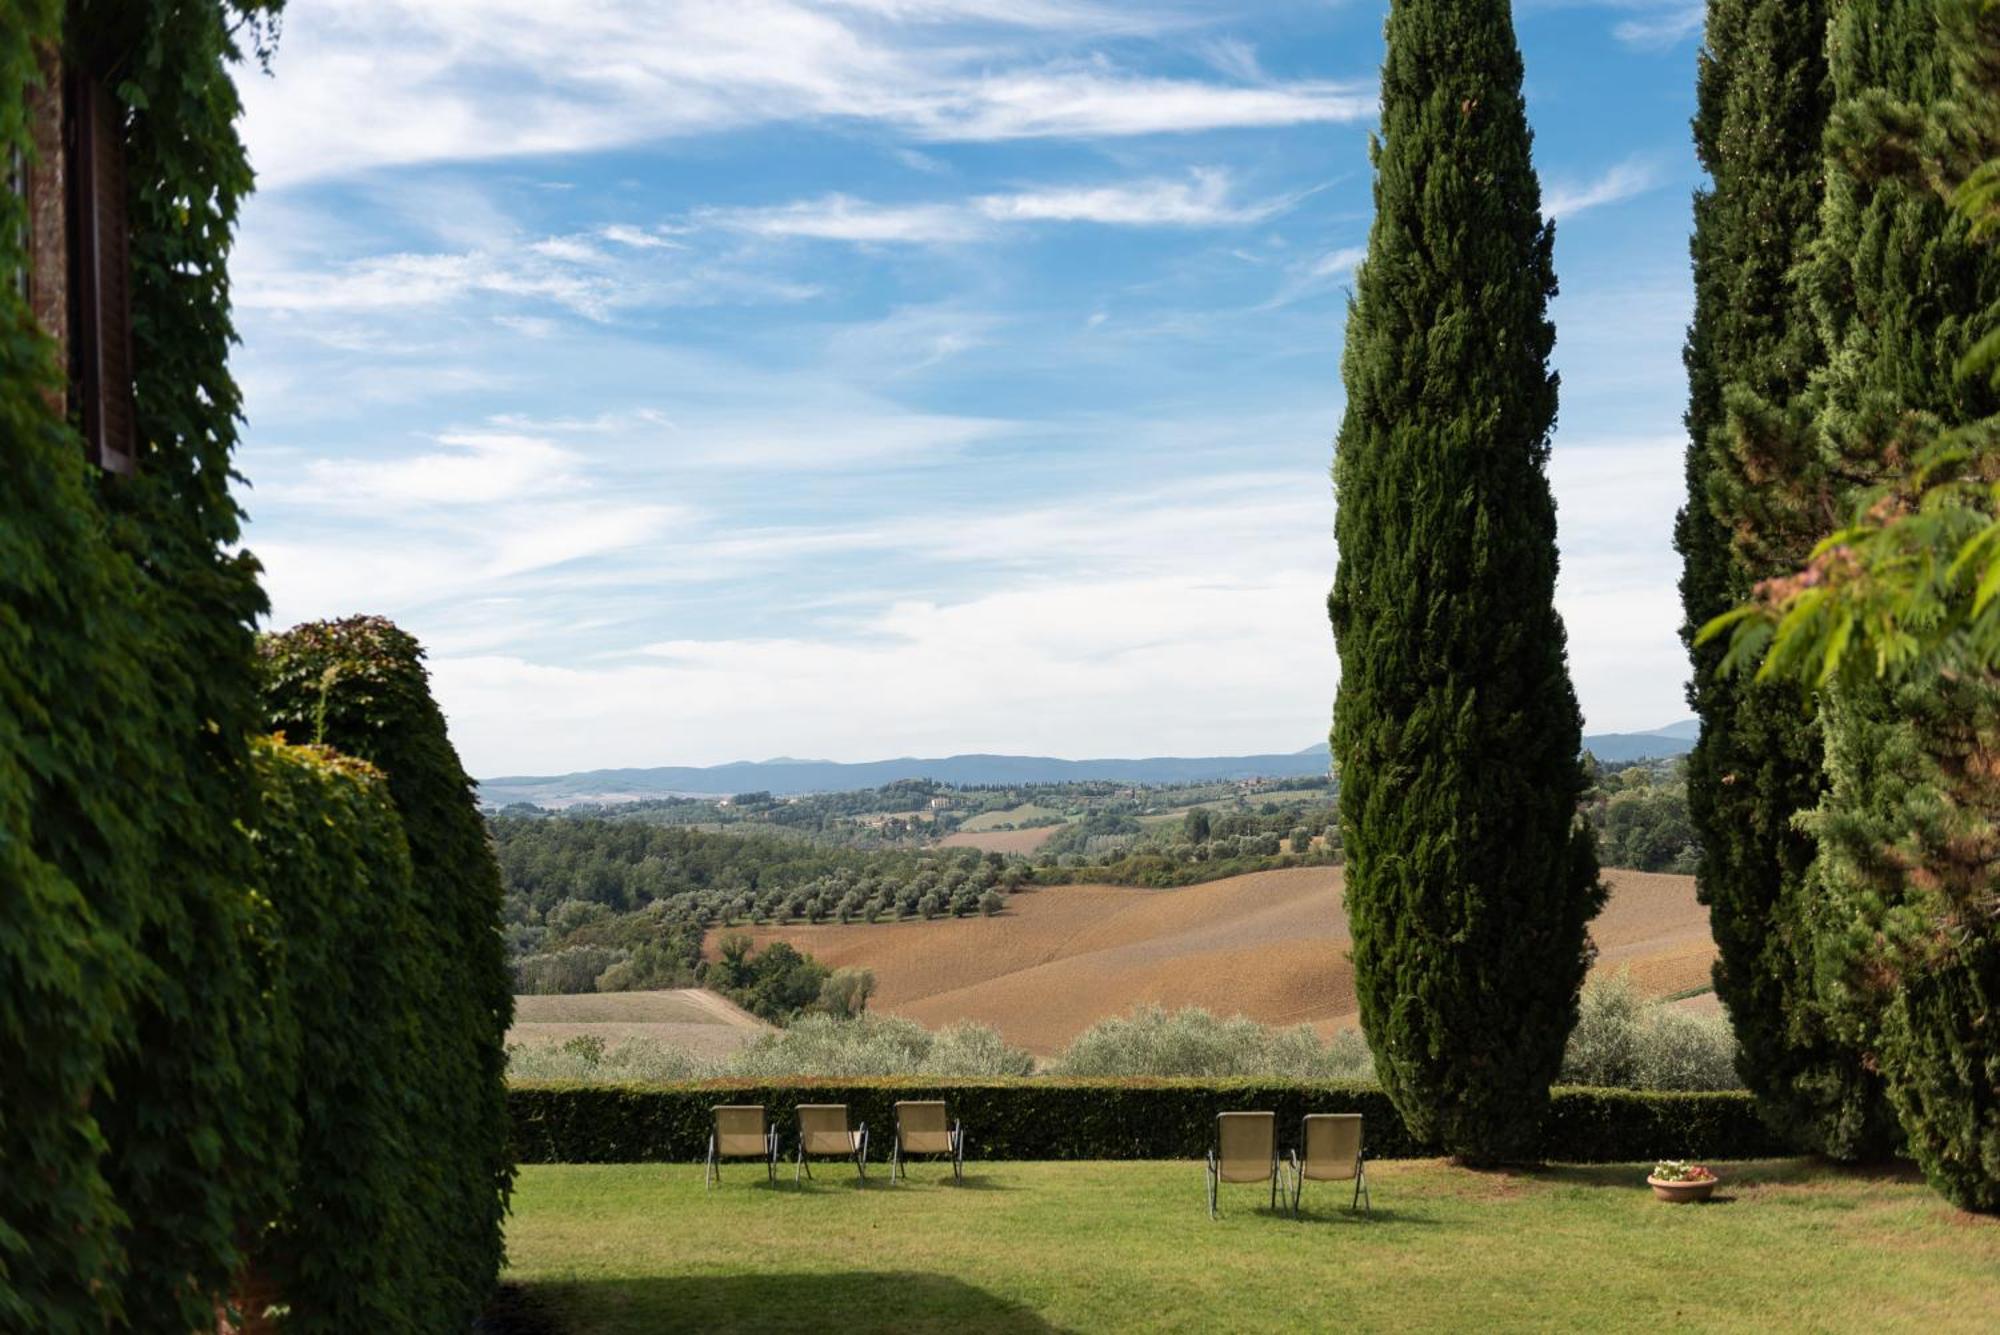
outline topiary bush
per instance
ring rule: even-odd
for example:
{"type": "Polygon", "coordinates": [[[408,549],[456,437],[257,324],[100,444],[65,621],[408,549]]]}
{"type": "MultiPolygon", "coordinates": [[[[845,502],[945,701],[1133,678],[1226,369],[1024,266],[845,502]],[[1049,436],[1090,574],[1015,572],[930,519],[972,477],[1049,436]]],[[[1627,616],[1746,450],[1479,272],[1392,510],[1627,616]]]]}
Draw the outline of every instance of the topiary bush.
{"type": "Polygon", "coordinates": [[[417,1193],[425,1147],[406,1133],[403,1091],[437,1055],[419,1041],[436,961],[425,957],[424,902],[415,884],[400,821],[379,771],[323,748],[292,747],[267,739],[253,749],[260,790],[256,842],[282,945],[266,1019],[285,1052],[276,1074],[290,1095],[283,1112],[287,1141],[281,1207],[255,1253],[255,1267],[290,1306],[287,1331],[326,1332],[412,1330],[409,1259],[426,1254],[417,1193]]]}
{"type": "Polygon", "coordinates": [[[472,790],[429,688],[422,651],[414,638],[379,617],[303,625],[262,639],[259,653],[270,725],[294,739],[327,745],[379,768],[400,818],[423,905],[409,925],[426,972],[409,983],[417,992],[406,1041],[422,1059],[405,1067],[406,1133],[422,1150],[408,1196],[418,1222],[405,1263],[414,1273],[412,1307],[442,1326],[472,1321],[490,1293],[503,1255],[501,1229],[513,1178],[504,1087],[506,1031],[512,1016],[511,981],[500,933],[501,879],[472,790]]]}

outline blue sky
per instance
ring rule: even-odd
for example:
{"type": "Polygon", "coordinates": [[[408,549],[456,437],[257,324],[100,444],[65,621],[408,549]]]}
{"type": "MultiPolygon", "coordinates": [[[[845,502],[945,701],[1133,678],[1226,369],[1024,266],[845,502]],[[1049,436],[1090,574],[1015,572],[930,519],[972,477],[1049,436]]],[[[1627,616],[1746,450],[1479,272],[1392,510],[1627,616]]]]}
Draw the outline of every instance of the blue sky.
{"type": "MultiPolygon", "coordinates": [[[[483,775],[798,755],[848,760],[980,750],[1081,756],[1291,751],[1324,735],[1337,673],[1323,602],[1334,564],[1330,464],[1347,285],[1366,238],[1383,3],[1295,0],[317,0],[290,11],[272,77],[245,73],[246,132],[262,188],[245,213],[234,269],[247,415],[244,502],[279,624],[362,611],[390,614],[429,645],[437,689],[470,769],[483,775]]],[[[1689,195],[1698,180],[1687,133],[1701,5],[1682,0],[1525,0],[1515,6],[1546,200],[1558,220],[1560,419],[1554,458],[1573,675],[1592,730],[1651,728],[1685,715],[1671,523],[1679,502],[1689,195]]]]}

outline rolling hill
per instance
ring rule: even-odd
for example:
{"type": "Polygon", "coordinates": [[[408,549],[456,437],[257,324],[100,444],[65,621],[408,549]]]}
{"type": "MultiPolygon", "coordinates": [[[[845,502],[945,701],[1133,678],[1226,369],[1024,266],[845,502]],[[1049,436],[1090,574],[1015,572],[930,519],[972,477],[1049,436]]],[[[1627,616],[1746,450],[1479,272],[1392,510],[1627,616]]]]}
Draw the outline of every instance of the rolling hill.
{"type": "MultiPolygon", "coordinates": [[[[1321,741],[1294,753],[1195,758],[1086,759],[976,754],[849,763],[784,758],[713,766],[604,769],[560,775],[495,777],[479,781],[480,801],[493,808],[519,802],[555,807],[584,802],[621,802],[673,796],[722,796],[761,790],[780,796],[873,789],[903,779],[922,778],[953,785],[1033,784],[1094,780],[1140,784],[1203,782],[1326,774],[1330,766],[1327,744],[1321,741]]],[[[1685,753],[1693,744],[1691,721],[1652,732],[1585,736],[1585,747],[1601,760],[1614,762],[1685,753]]]]}
{"type": "MultiPolygon", "coordinates": [[[[751,933],[760,943],[783,938],[832,966],[859,965],[874,970],[879,986],[872,1007],[935,1027],[968,1020],[991,1025],[1013,1042],[1041,1055],[1053,1054],[1088,1025],[1146,1002],[1172,1007],[1194,1005],[1275,1024],[1309,1023],[1323,1033],[1358,1023],[1338,868],[1303,868],[1257,873],[1171,891],[1085,885],[1038,888],[1010,898],[1008,912],[992,919],[945,919],[872,925],[766,927],[751,933]]],[[[1628,968],[1644,991],[1664,997],[1707,985],[1715,947],[1690,877],[1610,870],[1611,901],[1593,928],[1602,969],[1628,968]]]]}

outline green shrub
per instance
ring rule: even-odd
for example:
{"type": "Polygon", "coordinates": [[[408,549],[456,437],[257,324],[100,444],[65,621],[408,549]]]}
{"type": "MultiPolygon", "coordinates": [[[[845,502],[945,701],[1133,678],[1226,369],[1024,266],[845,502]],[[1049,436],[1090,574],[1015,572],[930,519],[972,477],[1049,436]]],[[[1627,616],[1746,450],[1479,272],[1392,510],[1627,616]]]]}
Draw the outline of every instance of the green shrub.
{"type": "MultiPolygon", "coordinates": [[[[943,1098],[966,1127],[973,1157],[988,1160],[1198,1159],[1211,1144],[1215,1113],[1232,1109],[1268,1109],[1278,1114],[1282,1142],[1295,1140],[1300,1119],[1308,1112],[1360,1112],[1365,1116],[1368,1146],[1382,1158],[1422,1156],[1435,1152],[1409,1137],[1386,1094],[1375,1085],[1214,1081],[935,1080],[931,1079],[763,1082],[735,1080],[668,1086],[525,1085],[509,1091],[517,1144],[523,1163],[698,1162],[705,1151],[713,1104],[762,1103],[789,1137],[797,1103],[841,1102],[879,1134],[892,1124],[892,1104],[901,1099],[943,1098]]],[[[1558,1088],[1539,1136],[1539,1153],[1549,1161],[1651,1162],[1662,1156],[1709,1160],[1768,1156],[1789,1150],[1763,1124],[1750,1097],[1741,1093],[1658,1093],[1558,1088]]]]}
{"type": "Polygon", "coordinates": [[[502,1262],[501,1227],[514,1174],[505,1101],[505,1034],[512,1014],[512,991],[499,928],[502,904],[500,875],[466,774],[430,691],[421,648],[413,638],[381,618],[306,624],[260,641],[266,700],[272,726],[370,762],[384,774],[405,833],[415,880],[424,891],[424,910],[411,924],[411,948],[426,966],[412,984],[421,1000],[405,1042],[424,1059],[404,1068],[405,1135],[423,1149],[404,1191],[424,1223],[401,1261],[408,1271],[405,1307],[437,1329],[468,1324],[483,1308],[502,1262]]]}
{"type": "Polygon", "coordinates": [[[1051,1065],[1052,1072],[1070,1077],[1251,1077],[1300,1080],[1371,1080],[1373,1063],[1364,1041],[1356,1031],[1343,1031],[1323,1046],[1308,1025],[1277,1031],[1240,1016],[1224,1020],[1196,1007],[1172,1013],[1147,1005],[1126,1016],[1101,1021],[1079,1035],[1051,1065]]]}
{"type": "Polygon", "coordinates": [[[641,1038],[595,1049],[595,1058],[572,1046],[585,1040],[573,1038],[562,1044],[521,1044],[510,1049],[510,1076],[515,1080],[566,1080],[599,1082],[747,1078],[934,1076],[971,1078],[1026,1075],[1034,1068],[1031,1055],[1007,1045],[992,1028],[960,1024],[934,1033],[907,1019],[863,1014],[851,1020],[817,1012],[805,1015],[784,1029],[765,1033],[728,1057],[708,1057],[641,1038]]]}
{"type": "Polygon", "coordinates": [[[1655,1090],[1722,1090],[1742,1087],[1736,1068],[1736,1040],[1724,1015],[1690,1015],[1648,1000],[1624,972],[1617,975],[1594,977],[1582,990],[1578,1023],[1567,1042],[1561,1078],[1571,1084],[1655,1090]]]}
{"type": "Polygon", "coordinates": [[[851,1019],[863,1013],[876,987],[875,975],[871,970],[859,967],[843,967],[833,971],[823,984],[816,1004],[819,1012],[839,1018],[851,1019]]]}
{"type": "Polygon", "coordinates": [[[429,937],[420,927],[425,904],[416,887],[399,817],[378,770],[328,751],[265,742],[253,751],[262,795],[256,840],[280,929],[281,976],[273,990],[266,1023],[286,1041],[279,1087],[287,1091],[287,1151],[281,1205],[255,1259],[293,1310],[285,1329],[304,1333],[410,1329],[411,1301],[405,1260],[428,1245],[417,1191],[425,1147],[407,1133],[404,1093],[438,1057],[421,1039],[437,961],[426,953],[429,937]]]}

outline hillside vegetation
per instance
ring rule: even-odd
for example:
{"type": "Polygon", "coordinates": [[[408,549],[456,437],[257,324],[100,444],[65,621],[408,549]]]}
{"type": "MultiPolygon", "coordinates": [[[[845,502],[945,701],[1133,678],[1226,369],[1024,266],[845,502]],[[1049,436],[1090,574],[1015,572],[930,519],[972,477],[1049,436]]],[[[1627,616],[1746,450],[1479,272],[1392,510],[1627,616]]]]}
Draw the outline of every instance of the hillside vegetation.
{"type": "MultiPolygon", "coordinates": [[[[990,920],[755,927],[748,933],[759,943],[784,939],[830,967],[865,967],[878,981],[870,1008],[938,1028],[966,1021],[990,1025],[1010,1042],[1042,1055],[1055,1054],[1090,1025],[1145,1003],[1175,1009],[1192,1005],[1273,1025],[1308,1023],[1324,1036],[1357,1023],[1339,868],[1312,867],[1259,873],[1177,889],[1150,891],[1098,884],[1033,888],[1009,898],[1006,912],[990,920]]],[[[1648,999],[1697,993],[1707,988],[1714,947],[1691,877],[1611,871],[1611,901],[1593,925],[1600,973],[1626,971],[1648,999]]]]}

